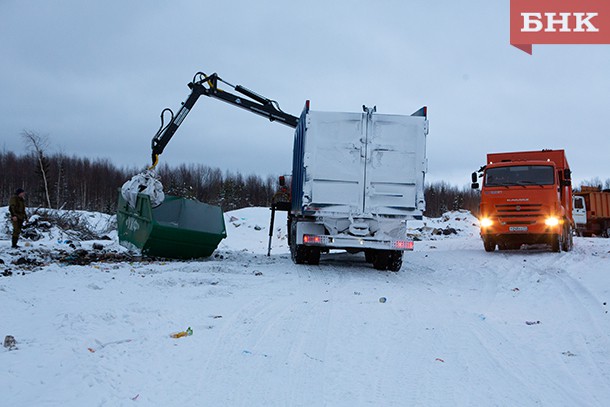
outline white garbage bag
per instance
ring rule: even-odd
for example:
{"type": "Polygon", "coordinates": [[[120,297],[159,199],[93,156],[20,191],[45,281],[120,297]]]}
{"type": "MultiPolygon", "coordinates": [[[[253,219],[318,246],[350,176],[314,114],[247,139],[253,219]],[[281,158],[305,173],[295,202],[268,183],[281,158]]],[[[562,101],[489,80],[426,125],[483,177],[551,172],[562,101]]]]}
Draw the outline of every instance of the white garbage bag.
{"type": "Polygon", "coordinates": [[[163,203],[165,197],[163,190],[163,186],[156,172],[151,170],[147,170],[135,175],[128,181],[124,183],[121,189],[121,193],[123,197],[129,204],[131,206],[135,208],[138,193],[146,194],[150,196],[151,205],[155,207],[163,203]]]}

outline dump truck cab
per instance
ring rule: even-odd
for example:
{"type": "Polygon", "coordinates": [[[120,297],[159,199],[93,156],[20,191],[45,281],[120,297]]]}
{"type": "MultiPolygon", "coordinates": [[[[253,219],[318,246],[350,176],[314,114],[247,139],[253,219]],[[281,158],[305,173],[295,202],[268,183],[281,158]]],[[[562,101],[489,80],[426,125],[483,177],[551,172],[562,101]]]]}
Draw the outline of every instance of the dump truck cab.
{"type": "Polygon", "coordinates": [[[587,223],[587,209],[584,196],[573,195],[573,218],[578,232],[581,228],[585,228],[587,223]]]}
{"type": "Polygon", "coordinates": [[[604,189],[600,186],[582,186],[579,191],[574,194],[574,204],[573,215],[576,225],[578,235],[587,237],[596,236],[610,238],[610,189],[604,189]]]}
{"type": "MultiPolygon", "coordinates": [[[[544,150],[538,151],[488,154],[486,165],[479,170],[482,181],[480,212],[481,235],[486,251],[494,251],[497,244],[499,249],[518,249],[523,244],[550,244],[552,251],[571,250],[573,229],[571,175],[567,161],[563,150],[544,150]]],[[[476,171],[473,175],[473,188],[479,188],[476,171]]]]}

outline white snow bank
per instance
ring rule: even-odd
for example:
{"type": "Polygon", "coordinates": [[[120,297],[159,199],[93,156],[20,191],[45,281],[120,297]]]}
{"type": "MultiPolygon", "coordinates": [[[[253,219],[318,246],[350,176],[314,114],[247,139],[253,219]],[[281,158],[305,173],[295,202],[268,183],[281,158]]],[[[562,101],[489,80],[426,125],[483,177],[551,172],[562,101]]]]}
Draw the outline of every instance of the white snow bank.
{"type": "Polygon", "coordinates": [[[463,210],[451,211],[445,213],[439,218],[429,218],[425,217],[420,221],[409,221],[407,224],[407,230],[409,235],[420,240],[434,240],[454,237],[475,236],[479,236],[479,220],[468,211],[463,210]]]}
{"type": "MultiPolygon", "coordinates": [[[[48,241],[60,239],[78,239],[81,234],[84,236],[91,235],[116,235],[116,215],[110,215],[101,213],[76,210],[62,210],[38,208],[27,208],[28,219],[24,226],[26,233],[28,228],[35,229],[36,233],[36,237],[28,239],[27,236],[24,240],[48,241]]],[[[12,227],[8,206],[0,207],[0,239],[9,239],[12,233],[12,227]]]]}
{"type": "MultiPolygon", "coordinates": [[[[225,224],[227,232],[227,238],[222,241],[219,246],[220,250],[249,251],[255,253],[266,254],[268,245],[271,212],[269,208],[254,207],[252,208],[245,208],[225,213],[225,224]]],[[[289,251],[286,232],[287,226],[286,212],[276,212],[272,242],[272,254],[286,253],[289,251]]]]}

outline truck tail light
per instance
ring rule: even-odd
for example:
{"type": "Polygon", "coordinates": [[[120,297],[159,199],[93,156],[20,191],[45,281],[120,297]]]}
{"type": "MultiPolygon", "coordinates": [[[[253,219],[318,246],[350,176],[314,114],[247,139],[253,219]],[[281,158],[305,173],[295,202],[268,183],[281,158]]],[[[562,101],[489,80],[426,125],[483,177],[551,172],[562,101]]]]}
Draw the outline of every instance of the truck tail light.
{"type": "Polygon", "coordinates": [[[411,241],[398,240],[393,242],[392,246],[396,249],[405,250],[413,250],[414,246],[414,243],[415,242],[411,241]]]}
{"type": "Polygon", "coordinates": [[[328,243],[328,237],[323,235],[310,235],[306,234],[304,235],[303,236],[303,244],[310,245],[323,245],[328,243]]]}

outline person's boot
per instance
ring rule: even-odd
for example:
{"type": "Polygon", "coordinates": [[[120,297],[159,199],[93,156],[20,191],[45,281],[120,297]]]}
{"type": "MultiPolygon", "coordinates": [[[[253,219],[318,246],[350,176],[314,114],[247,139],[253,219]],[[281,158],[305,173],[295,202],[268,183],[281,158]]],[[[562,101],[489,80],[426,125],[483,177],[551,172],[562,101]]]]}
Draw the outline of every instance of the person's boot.
{"type": "Polygon", "coordinates": [[[12,240],[12,248],[19,248],[19,246],[17,244],[18,238],[13,237],[12,240]]]}

